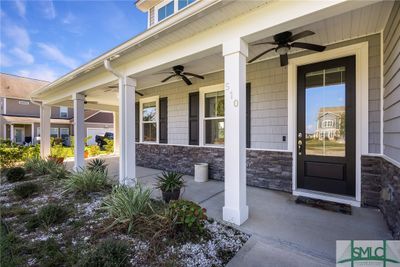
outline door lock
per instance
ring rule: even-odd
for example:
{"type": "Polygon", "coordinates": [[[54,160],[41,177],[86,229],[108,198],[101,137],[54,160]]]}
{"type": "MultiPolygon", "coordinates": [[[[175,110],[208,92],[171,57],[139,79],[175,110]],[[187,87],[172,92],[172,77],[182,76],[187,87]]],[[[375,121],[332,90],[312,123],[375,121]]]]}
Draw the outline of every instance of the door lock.
{"type": "Polygon", "coordinates": [[[302,133],[298,133],[298,143],[297,141],[298,149],[298,155],[302,155],[303,143],[301,139],[302,137],[302,133]]]}

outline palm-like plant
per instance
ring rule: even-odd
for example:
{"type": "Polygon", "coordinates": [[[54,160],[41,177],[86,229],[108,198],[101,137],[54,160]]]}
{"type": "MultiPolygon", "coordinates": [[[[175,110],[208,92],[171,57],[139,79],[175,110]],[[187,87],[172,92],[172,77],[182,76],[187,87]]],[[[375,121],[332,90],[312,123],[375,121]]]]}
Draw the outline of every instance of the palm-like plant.
{"type": "Polygon", "coordinates": [[[87,169],[91,171],[96,171],[105,172],[107,168],[108,164],[106,164],[104,159],[101,159],[97,158],[92,160],[88,163],[87,169]]]}
{"type": "Polygon", "coordinates": [[[158,180],[156,187],[157,188],[164,192],[172,192],[181,189],[184,185],[183,175],[172,171],[165,171],[159,176],[157,176],[158,180]]]}

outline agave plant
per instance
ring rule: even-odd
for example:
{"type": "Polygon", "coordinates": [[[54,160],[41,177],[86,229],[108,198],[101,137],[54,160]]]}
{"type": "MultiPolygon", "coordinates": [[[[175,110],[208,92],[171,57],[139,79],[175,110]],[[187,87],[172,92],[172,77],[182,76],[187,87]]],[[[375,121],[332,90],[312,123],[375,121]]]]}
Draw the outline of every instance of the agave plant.
{"type": "Polygon", "coordinates": [[[179,199],[181,189],[184,185],[183,175],[175,172],[169,171],[171,172],[162,172],[161,176],[157,176],[158,180],[156,187],[162,191],[162,196],[165,202],[168,203],[172,200],[176,200],[179,199]]]}
{"type": "Polygon", "coordinates": [[[86,193],[93,192],[97,192],[102,190],[106,188],[107,184],[107,173],[96,170],[92,171],[88,169],[82,169],[72,173],[67,179],[64,180],[65,193],[66,192],[86,193]]]}
{"type": "Polygon", "coordinates": [[[106,171],[108,164],[106,164],[104,159],[101,159],[97,158],[92,160],[88,163],[87,169],[91,171],[95,171],[106,172],[106,171]]]}

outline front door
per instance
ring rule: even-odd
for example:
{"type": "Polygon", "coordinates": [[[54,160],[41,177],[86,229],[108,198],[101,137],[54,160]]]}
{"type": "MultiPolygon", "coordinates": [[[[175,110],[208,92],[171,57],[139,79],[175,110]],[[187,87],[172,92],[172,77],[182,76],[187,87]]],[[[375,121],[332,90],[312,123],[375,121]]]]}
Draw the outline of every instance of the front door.
{"type": "Polygon", "coordinates": [[[351,196],[355,196],[355,66],[355,56],[337,59],[298,67],[298,82],[297,127],[297,187],[299,188],[351,196]]]}
{"type": "Polygon", "coordinates": [[[20,144],[22,144],[25,140],[24,141],[25,137],[25,129],[21,127],[15,127],[14,130],[14,142],[20,144]]]}

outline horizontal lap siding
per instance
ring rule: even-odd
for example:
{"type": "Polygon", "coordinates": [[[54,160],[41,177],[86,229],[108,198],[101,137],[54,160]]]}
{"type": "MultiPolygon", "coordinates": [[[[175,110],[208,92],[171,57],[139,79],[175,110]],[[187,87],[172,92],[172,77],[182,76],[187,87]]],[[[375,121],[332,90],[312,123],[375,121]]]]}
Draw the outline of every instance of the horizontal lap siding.
{"type": "Polygon", "coordinates": [[[383,138],[384,150],[384,154],[400,163],[400,14],[399,16],[400,8],[400,2],[396,2],[394,6],[384,31],[384,99],[384,134],[383,138]]]}

